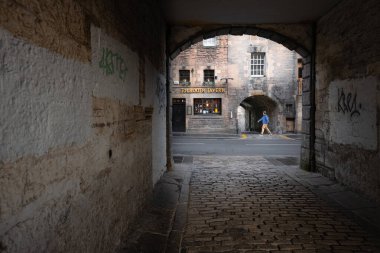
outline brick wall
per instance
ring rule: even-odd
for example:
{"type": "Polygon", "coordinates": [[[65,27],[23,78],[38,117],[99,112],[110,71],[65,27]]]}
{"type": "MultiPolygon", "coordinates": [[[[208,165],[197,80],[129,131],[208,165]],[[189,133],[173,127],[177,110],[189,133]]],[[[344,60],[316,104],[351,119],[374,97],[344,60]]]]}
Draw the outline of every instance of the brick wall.
{"type": "Polygon", "coordinates": [[[220,78],[224,77],[228,74],[227,71],[228,41],[228,36],[219,36],[217,39],[217,46],[213,47],[204,47],[202,41],[193,45],[188,49],[184,51],[173,60],[171,66],[171,78],[173,82],[179,80],[179,71],[185,67],[185,69],[191,70],[191,85],[199,87],[203,85],[204,70],[209,68],[215,70],[215,74],[219,79],[216,80],[216,84],[221,84],[220,78]]]}
{"type": "MultiPolygon", "coordinates": [[[[295,109],[295,103],[294,96],[297,90],[296,79],[296,69],[297,57],[301,57],[295,52],[289,50],[280,44],[261,37],[248,35],[238,36],[228,35],[218,36],[218,46],[210,48],[204,47],[202,41],[195,44],[183,51],[172,61],[171,70],[172,97],[177,98],[187,98],[186,102],[188,106],[193,106],[193,98],[222,98],[222,115],[207,116],[207,125],[201,116],[187,115],[187,125],[188,131],[200,130],[213,132],[222,130],[226,132],[236,133],[238,131],[237,126],[244,124],[237,122],[238,107],[243,100],[251,96],[259,94],[264,95],[271,98],[276,106],[268,105],[266,108],[269,112],[271,119],[271,129],[281,133],[286,131],[286,121],[285,110],[286,104],[292,104],[295,109]],[[198,87],[203,85],[203,70],[208,68],[215,69],[215,75],[219,77],[215,85],[226,88],[226,92],[222,94],[181,94],[178,84],[179,78],[179,70],[184,69],[191,70],[191,87],[198,87]],[[265,53],[265,76],[261,77],[251,77],[250,67],[251,57],[251,49],[256,46],[260,51],[265,53]],[[223,78],[234,78],[228,81],[228,88],[223,78]]],[[[256,110],[252,127],[262,113],[256,110]]],[[[239,129],[239,131],[245,131],[246,129],[239,129]]]]}
{"type": "Polygon", "coordinates": [[[380,70],[379,66],[380,36],[378,32],[380,21],[377,13],[380,8],[379,2],[374,0],[358,1],[348,0],[342,2],[329,13],[319,20],[317,27],[316,88],[316,158],[318,170],[327,176],[332,177],[358,191],[366,194],[373,199],[380,203],[380,179],[379,128],[380,88],[379,78],[380,70]]]}
{"type": "Polygon", "coordinates": [[[202,41],[199,42],[193,45],[188,49],[182,52],[172,61],[170,73],[171,71],[172,98],[186,98],[186,102],[187,106],[193,106],[193,102],[194,98],[222,98],[222,115],[217,115],[209,116],[206,118],[201,115],[199,116],[186,116],[186,124],[188,131],[206,131],[208,130],[213,132],[222,131],[230,131],[230,127],[229,123],[230,119],[228,112],[228,105],[229,101],[226,93],[192,94],[181,94],[180,87],[184,86],[173,85],[175,81],[179,81],[179,70],[184,68],[191,71],[190,74],[191,87],[206,87],[203,85],[204,79],[204,70],[209,69],[215,70],[215,75],[217,78],[215,81],[215,86],[225,88],[223,83],[225,82],[220,79],[228,76],[228,35],[217,37],[217,46],[213,47],[204,47],[202,41]]]}
{"type": "Polygon", "coordinates": [[[0,3],[0,119],[0,133],[0,251],[9,252],[113,252],[151,194],[153,186],[165,169],[166,159],[165,135],[166,127],[165,60],[164,55],[165,31],[164,22],[155,6],[155,1],[53,1],[47,0],[37,1],[7,0],[0,3]]]}

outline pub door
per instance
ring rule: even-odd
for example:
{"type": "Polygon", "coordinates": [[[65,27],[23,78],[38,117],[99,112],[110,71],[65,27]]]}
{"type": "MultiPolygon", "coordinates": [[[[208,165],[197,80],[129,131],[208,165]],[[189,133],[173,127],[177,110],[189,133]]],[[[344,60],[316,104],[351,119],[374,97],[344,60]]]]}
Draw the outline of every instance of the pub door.
{"type": "Polygon", "coordinates": [[[175,132],[185,132],[186,130],[186,99],[180,98],[181,99],[175,98],[173,98],[172,103],[172,131],[175,132]]]}

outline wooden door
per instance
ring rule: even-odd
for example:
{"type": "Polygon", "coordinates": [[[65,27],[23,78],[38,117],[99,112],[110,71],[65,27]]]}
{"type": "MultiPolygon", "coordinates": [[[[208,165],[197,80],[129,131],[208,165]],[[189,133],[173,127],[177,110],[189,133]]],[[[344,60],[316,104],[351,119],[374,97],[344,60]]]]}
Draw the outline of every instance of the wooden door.
{"type": "Polygon", "coordinates": [[[174,98],[173,97],[172,110],[172,131],[175,132],[186,132],[186,99],[180,98],[182,99],[174,98]]]}

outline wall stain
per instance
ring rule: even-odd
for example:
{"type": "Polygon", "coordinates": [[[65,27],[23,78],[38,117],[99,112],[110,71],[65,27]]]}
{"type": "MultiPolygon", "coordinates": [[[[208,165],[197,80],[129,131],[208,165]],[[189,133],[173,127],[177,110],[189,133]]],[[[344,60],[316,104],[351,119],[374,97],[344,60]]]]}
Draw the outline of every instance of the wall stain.
{"type": "Polygon", "coordinates": [[[106,169],[100,171],[96,177],[97,180],[107,177],[108,177],[112,170],[109,166],[108,168],[104,168],[106,169]]]}
{"type": "Polygon", "coordinates": [[[3,252],[4,252],[8,249],[7,248],[3,243],[3,242],[0,241],[0,253],[3,252]]]}

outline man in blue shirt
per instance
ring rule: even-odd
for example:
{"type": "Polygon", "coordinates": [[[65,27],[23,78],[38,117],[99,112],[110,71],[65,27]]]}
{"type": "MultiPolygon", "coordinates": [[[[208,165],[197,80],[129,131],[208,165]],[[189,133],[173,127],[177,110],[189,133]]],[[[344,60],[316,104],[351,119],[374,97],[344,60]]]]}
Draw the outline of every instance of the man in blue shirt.
{"type": "Polygon", "coordinates": [[[269,133],[271,136],[272,134],[268,127],[269,119],[270,118],[266,115],[266,111],[263,111],[263,115],[258,121],[258,122],[262,121],[262,125],[263,123],[262,128],[261,135],[263,135],[265,128],[269,133]]]}

